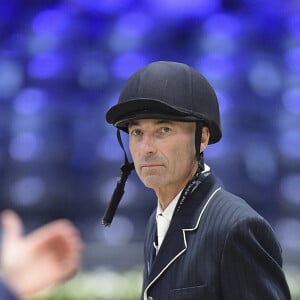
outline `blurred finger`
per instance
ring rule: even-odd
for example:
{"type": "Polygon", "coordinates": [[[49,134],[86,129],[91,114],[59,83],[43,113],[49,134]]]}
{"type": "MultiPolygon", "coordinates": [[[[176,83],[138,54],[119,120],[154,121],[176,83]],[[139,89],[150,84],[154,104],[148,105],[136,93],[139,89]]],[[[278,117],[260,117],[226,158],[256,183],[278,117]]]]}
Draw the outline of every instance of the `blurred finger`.
{"type": "Polygon", "coordinates": [[[22,234],[23,228],[23,224],[20,218],[16,213],[11,210],[5,210],[5,211],[1,213],[1,222],[3,229],[3,243],[7,243],[12,242],[20,238],[22,234]]]}

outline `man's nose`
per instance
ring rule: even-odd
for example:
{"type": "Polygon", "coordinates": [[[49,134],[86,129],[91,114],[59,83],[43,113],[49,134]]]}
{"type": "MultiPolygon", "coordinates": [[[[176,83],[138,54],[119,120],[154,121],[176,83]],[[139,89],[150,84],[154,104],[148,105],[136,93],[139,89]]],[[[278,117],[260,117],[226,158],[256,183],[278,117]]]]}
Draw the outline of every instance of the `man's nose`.
{"type": "Polygon", "coordinates": [[[150,155],[156,152],[156,147],[155,142],[152,136],[145,134],[144,134],[140,145],[142,153],[145,155],[150,155]]]}

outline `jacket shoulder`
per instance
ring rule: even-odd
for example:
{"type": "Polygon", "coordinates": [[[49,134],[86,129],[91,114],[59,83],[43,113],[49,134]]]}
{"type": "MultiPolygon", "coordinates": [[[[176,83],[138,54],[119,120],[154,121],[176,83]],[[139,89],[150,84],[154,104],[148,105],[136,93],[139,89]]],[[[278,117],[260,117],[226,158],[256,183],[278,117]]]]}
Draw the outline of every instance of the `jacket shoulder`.
{"type": "Polygon", "coordinates": [[[218,194],[217,193],[213,202],[212,203],[212,209],[222,212],[223,219],[224,218],[232,220],[232,223],[243,220],[244,219],[251,218],[264,219],[259,213],[252,208],[247,201],[240,197],[225,190],[225,189],[221,188],[218,194]]]}
{"type": "Polygon", "coordinates": [[[276,244],[276,246],[280,248],[273,229],[266,219],[251,207],[244,199],[225,190],[221,189],[215,196],[215,197],[207,209],[205,222],[209,224],[210,223],[216,234],[220,237],[226,238],[236,232],[249,232],[249,230],[258,237],[264,237],[269,236],[273,240],[272,244],[276,244]]]}

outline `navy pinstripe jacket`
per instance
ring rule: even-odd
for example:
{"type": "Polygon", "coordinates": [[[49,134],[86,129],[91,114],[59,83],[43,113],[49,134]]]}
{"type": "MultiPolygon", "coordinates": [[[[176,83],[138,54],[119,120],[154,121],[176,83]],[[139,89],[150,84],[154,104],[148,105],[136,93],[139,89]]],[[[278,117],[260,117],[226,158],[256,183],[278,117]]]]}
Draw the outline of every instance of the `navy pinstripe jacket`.
{"type": "Polygon", "coordinates": [[[169,300],[287,300],[291,299],[287,283],[282,268],[281,249],[269,224],[242,199],[222,189],[211,173],[186,200],[179,211],[175,211],[169,229],[157,255],[153,260],[153,240],[156,233],[155,212],[151,216],[147,227],[144,253],[145,263],[142,299],[169,300]]]}

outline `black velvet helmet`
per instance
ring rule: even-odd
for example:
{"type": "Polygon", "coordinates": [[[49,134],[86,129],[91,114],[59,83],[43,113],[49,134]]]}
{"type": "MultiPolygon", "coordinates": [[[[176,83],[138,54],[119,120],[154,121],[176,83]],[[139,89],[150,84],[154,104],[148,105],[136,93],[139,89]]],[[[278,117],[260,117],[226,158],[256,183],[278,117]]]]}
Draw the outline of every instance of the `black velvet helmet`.
{"type": "Polygon", "coordinates": [[[200,121],[208,127],[210,131],[210,144],[218,142],[222,136],[220,122],[219,106],[214,90],[204,76],[186,64],[167,61],[159,61],[150,64],[137,71],[127,81],[121,92],[118,103],[114,106],[110,108],[106,115],[107,122],[112,124],[123,131],[127,131],[128,121],[136,119],[164,119],[184,121],[200,121]]]}
{"type": "Polygon", "coordinates": [[[200,153],[200,149],[202,130],[202,126],[208,126],[210,133],[209,144],[218,142],[222,135],[220,125],[220,120],[219,107],[216,95],[213,89],[206,79],[199,72],[185,64],[175,62],[163,61],[159,61],[150,64],[139,70],[128,79],[120,94],[118,104],[110,108],[106,115],[106,119],[108,123],[112,124],[118,128],[117,133],[118,141],[124,152],[125,163],[121,168],[122,174],[113,193],[111,200],[102,220],[102,223],[106,226],[110,225],[123,194],[126,181],[130,173],[134,168],[134,164],[129,162],[121,139],[120,130],[128,132],[128,124],[131,120],[142,119],[162,119],[192,122],[196,122],[195,137],[195,149],[200,171],[204,169],[203,153],[200,153]]]}

